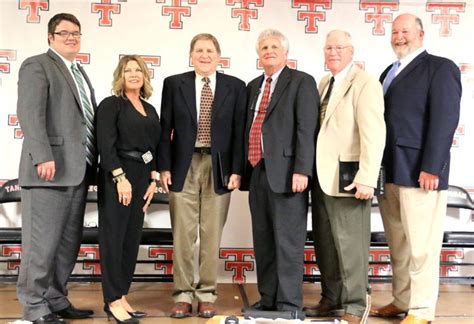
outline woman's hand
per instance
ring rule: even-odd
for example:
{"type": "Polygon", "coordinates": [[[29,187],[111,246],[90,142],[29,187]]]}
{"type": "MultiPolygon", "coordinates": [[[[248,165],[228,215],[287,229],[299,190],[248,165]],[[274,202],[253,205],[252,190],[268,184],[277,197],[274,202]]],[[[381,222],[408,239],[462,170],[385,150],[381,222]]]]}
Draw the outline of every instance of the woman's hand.
{"type": "Polygon", "coordinates": [[[124,204],[122,205],[127,206],[131,203],[132,197],[132,187],[130,183],[127,178],[124,177],[121,181],[116,184],[117,188],[118,196],[119,203],[124,204]]]}
{"type": "Polygon", "coordinates": [[[145,204],[143,207],[143,212],[145,213],[148,207],[149,206],[154,195],[157,187],[156,181],[151,181],[151,182],[149,185],[143,198],[145,200],[145,204]]]}

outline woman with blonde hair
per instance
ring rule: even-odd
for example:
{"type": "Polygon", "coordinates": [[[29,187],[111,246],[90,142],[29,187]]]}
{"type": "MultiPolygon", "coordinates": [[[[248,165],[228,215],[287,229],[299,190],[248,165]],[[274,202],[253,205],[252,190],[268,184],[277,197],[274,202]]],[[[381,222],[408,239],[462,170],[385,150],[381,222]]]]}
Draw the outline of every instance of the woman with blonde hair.
{"type": "Polygon", "coordinates": [[[144,214],[152,199],[156,189],[156,153],[161,131],[158,115],[154,107],[145,101],[153,94],[148,71],[143,59],[136,55],[126,55],[121,58],[114,72],[112,95],[101,102],[97,112],[97,142],[100,159],[98,191],[99,234],[104,311],[118,323],[138,323],[138,318],[145,317],[146,313],[135,310],[128,302],[126,297],[131,284],[136,264],[144,218],[144,214]]]}

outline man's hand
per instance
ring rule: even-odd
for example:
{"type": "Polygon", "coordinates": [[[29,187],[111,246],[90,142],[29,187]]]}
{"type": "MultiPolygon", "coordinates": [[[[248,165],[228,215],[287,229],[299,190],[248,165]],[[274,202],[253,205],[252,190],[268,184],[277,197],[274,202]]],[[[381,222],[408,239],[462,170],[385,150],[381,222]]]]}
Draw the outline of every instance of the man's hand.
{"type": "Polygon", "coordinates": [[[294,173],[292,179],[292,191],[295,192],[302,192],[307,188],[308,182],[308,176],[303,174],[298,173],[294,173]]]}
{"type": "Polygon", "coordinates": [[[173,184],[172,183],[171,175],[170,171],[161,171],[160,174],[160,183],[162,188],[165,193],[169,193],[169,185],[173,184]]]}
{"type": "Polygon", "coordinates": [[[37,171],[38,177],[46,181],[51,181],[54,179],[55,173],[55,162],[53,161],[49,161],[37,164],[37,171]]]}
{"type": "Polygon", "coordinates": [[[433,190],[437,190],[439,185],[439,176],[422,171],[421,170],[418,181],[420,185],[420,189],[421,188],[427,191],[433,190]]]}
{"type": "Polygon", "coordinates": [[[240,188],[241,180],[241,176],[236,174],[232,174],[229,179],[229,182],[227,188],[230,190],[232,190],[240,188]]]}
{"type": "Polygon", "coordinates": [[[350,191],[355,188],[356,188],[355,198],[363,200],[367,200],[373,198],[374,194],[374,188],[372,187],[353,182],[348,186],[346,186],[343,190],[350,191]]]}

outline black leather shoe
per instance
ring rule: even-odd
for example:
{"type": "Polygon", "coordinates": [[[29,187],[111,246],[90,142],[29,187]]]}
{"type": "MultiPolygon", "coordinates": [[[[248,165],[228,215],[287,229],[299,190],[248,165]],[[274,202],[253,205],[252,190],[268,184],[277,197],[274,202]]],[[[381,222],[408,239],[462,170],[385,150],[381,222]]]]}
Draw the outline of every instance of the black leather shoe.
{"type": "Polygon", "coordinates": [[[31,322],[34,324],[42,324],[47,323],[60,324],[64,324],[65,322],[63,319],[59,318],[56,314],[52,313],[51,313],[37,319],[31,322]]]}
{"type": "Polygon", "coordinates": [[[132,312],[128,312],[128,313],[131,317],[139,319],[140,318],[146,317],[147,315],[147,313],[142,311],[136,311],[132,312]]]}
{"type": "Polygon", "coordinates": [[[267,311],[272,311],[276,310],[276,308],[271,306],[267,306],[262,304],[261,301],[259,301],[250,306],[241,309],[243,310],[240,311],[244,312],[247,310],[267,311]]]}
{"type": "Polygon", "coordinates": [[[69,319],[82,319],[87,318],[93,315],[95,313],[91,310],[83,310],[75,308],[73,305],[70,305],[64,309],[54,312],[54,313],[62,318],[69,319]]]}
{"type": "Polygon", "coordinates": [[[104,311],[107,315],[107,320],[109,321],[111,317],[115,320],[117,324],[138,324],[139,322],[139,320],[137,318],[131,317],[124,320],[121,320],[115,317],[115,316],[110,309],[110,308],[109,304],[105,303],[103,309],[104,311]]]}
{"type": "Polygon", "coordinates": [[[328,299],[324,298],[322,298],[317,305],[308,307],[304,307],[303,310],[308,317],[331,317],[335,316],[341,311],[343,311],[342,306],[337,306],[332,304],[328,299]]]}

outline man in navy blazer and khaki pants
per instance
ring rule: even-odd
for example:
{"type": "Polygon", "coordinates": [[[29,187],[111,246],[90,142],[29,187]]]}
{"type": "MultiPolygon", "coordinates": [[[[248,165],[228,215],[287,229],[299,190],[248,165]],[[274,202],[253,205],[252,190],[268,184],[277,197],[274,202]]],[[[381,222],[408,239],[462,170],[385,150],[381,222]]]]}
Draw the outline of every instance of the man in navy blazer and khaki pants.
{"type": "Polygon", "coordinates": [[[386,194],[379,199],[380,210],[390,250],[393,276],[393,301],[384,307],[372,309],[371,315],[385,317],[408,313],[402,323],[425,323],[434,320],[439,284],[439,259],[443,235],[443,221],[447,207],[447,195],[450,155],[450,148],[459,117],[461,92],[460,72],[457,66],[448,59],[428,54],[423,48],[423,27],[420,19],[410,14],[402,14],[395,19],[392,26],[391,43],[398,60],[384,71],[381,77],[384,91],[387,138],[383,161],[387,174],[386,194]]]}
{"type": "Polygon", "coordinates": [[[63,320],[55,315],[65,318],[85,318],[93,314],[92,310],[79,310],[73,307],[67,297],[67,281],[74,267],[82,238],[83,222],[88,183],[95,178],[96,164],[93,117],[96,106],[94,91],[86,74],[75,60],[81,46],[81,27],[77,18],[70,14],[61,13],[54,16],[48,23],[48,41],[50,48],[47,53],[28,58],[23,62],[19,73],[17,110],[24,136],[19,173],[19,183],[22,187],[22,254],[20,272],[17,286],[18,298],[24,307],[24,319],[39,323],[59,323],[63,320]]]}
{"type": "Polygon", "coordinates": [[[161,121],[162,131],[158,159],[161,183],[165,191],[170,193],[170,210],[174,244],[173,265],[174,290],[173,295],[175,303],[170,315],[175,318],[183,318],[191,315],[192,302],[195,298],[199,301],[198,314],[202,317],[212,317],[216,311],[214,303],[217,297],[216,287],[219,246],[230,202],[230,191],[240,187],[240,180],[243,169],[243,139],[246,99],[244,82],[234,77],[216,72],[221,53],[218,41],[212,34],[197,34],[191,42],[190,55],[195,70],[166,78],[164,82],[161,109],[161,121]],[[198,230],[200,235],[199,268],[199,282],[194,286],[194,270],[193,265],[194,251],[198,230]],[[224,184],[218,170],[220,165],[228,169],[223,171],[229,173],[229,182],[224,184]],[[219,164],[219,155],[223,163],[219,164]]]}

